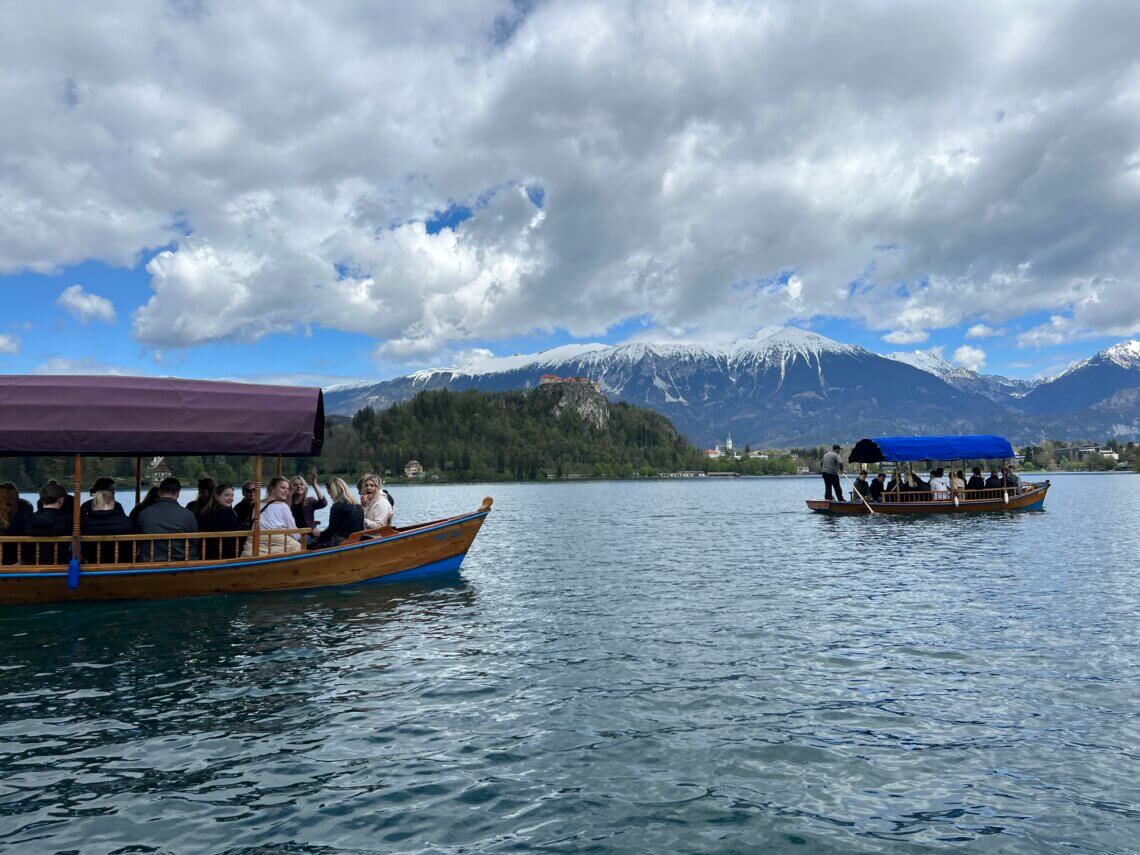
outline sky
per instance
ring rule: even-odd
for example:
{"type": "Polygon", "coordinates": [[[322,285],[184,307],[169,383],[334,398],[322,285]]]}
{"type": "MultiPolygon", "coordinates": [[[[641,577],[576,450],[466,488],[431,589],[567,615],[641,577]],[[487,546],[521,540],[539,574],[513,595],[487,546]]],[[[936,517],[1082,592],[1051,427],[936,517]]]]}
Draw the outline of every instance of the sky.
{"type": "Polygon", "coordinates": [[[178,0],[145,3],[107,2],[83,7],[51,2],[7,5],[0,49],[0,372],[161,374],[310,384],[397,376],[423,367],[460,364],[474,354],[532,352],[569,342],[682,341],[724,343],[770,325],[793,324],[882,353],[925,348],[972,369],[1021,377],[1040,376],[1140,332],[1140,4],[1130,2],[669,2],[339,2],[323,4],[178,0]]]}

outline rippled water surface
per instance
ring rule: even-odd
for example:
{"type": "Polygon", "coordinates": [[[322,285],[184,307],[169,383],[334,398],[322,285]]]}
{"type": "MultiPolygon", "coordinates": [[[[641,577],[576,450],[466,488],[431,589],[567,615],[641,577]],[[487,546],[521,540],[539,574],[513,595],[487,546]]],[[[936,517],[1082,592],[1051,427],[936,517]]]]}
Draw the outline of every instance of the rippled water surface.
{"type": "Polygon", "coordinates": [[[1045,513],[945,519],[829,519],[805,512],[803,500],[819,491],[814,478],[398,488],[398,515],[405,522],[473,509],[488,491],[496,506],[456,581],[167,602],[0,609],[0,846],[28,852],[413,851],[883,851],[939,847],[1008,852],[1136,851],[1140,837],[1140,642],[1140,477],[1125,475],[1056,475],[1045,513]]]}

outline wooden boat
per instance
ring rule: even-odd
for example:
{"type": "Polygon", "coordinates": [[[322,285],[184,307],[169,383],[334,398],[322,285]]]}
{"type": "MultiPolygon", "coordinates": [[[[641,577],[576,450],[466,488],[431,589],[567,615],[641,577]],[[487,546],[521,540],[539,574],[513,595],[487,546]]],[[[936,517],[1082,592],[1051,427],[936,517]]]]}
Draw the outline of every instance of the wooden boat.
{"type": "MultiPolygon", "coordinates": [[[[807,500],[807,508],[820,513],[857,516],[978,513],[1041,510],[1051,482],[1047,480],[1041,483],[1020,482],[1017,486],[962,491],[952,487],[948,493],[897,490],[884,493],[882,502],[871,502],[858,497],[852,487],[849,501],[807,500]]],[[[899,474],[903,471],[902,464],[911,465],[914,461],[946,462],[954,469],[964,469],[966,460],[1001,460],[1003,468],[1015,455],[1007,439],[998,436],[982,435],[976,436],[908,437],[884,437],[859,440],[849,456],[849,464],[892,463],[899,474]]]]}
{"type": "MultiPolygon", "coordinates": [[[[73,532],[69,538],[0,537],[0,604],[122,599],[146,599],[298,589],[381,581],[399,581],[457,572],[492,506],[489,496],[475,512],[413,525],[360,532],[332,549],[285,552],[288,536],[304,534],[302,529],[260,529],[258,510],[251,531],[147,535],[83,536],[80,530],[80,501],[74,501],[73,532]],[[226,554],[225,541],[242,557],[204,559],[198,556],[226,554]]],[[[73,456],[75,497],[82,495],[82,455],[135,456],[138,475],[142,457],[196,454],[251,454],[254,458],[255,481],[259,494],[264,454],[276,454],[279,474],[282,456],[318,457],[323,443],[323,398],[319,389],[152,378],[102,377],[0,377],[0,454],[11,456],[73,456]]],[[[136,477],[136,503],[141,489],[136,477]]]]}

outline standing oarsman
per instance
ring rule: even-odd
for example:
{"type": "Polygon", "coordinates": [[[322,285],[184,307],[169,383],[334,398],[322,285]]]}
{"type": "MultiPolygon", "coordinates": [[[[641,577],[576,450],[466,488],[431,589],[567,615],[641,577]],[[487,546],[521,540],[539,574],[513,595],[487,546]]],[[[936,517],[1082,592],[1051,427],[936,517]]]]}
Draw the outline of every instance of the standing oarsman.
{"type": "Polygon", "coordinates": [[[839,453],[840,445],[834,445],[831,451],[826,453],[823,457],[820,464],[820,470],[825,486],[825,500],[832,501],[832,490],[834,489],[837,501],[845,501],[840,483],[839,474],[844,467],[839,453]]]}

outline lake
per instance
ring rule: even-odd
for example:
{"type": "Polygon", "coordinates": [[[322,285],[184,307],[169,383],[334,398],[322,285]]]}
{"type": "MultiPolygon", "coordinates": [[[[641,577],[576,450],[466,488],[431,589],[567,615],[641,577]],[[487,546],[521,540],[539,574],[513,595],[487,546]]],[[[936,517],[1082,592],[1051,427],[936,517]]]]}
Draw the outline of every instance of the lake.
{"type": "Polygon", "coordinates": [[[399,522],[473,511],[485,493],[496,503],[457,581],[167,602],[0,608],[4,643],[0,658],[0,846],[27,852],[413,851],[880,852],[934,848],[1036,853],[1135,851],[1140,837],[1140,634],[1140,477],[1132,475],[1054,474],[1045,512],[971,517],[834,519],[807,512],[802,500],[823,495],[818,478],[394,486],[399,522]]]}

